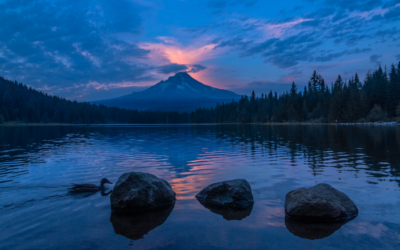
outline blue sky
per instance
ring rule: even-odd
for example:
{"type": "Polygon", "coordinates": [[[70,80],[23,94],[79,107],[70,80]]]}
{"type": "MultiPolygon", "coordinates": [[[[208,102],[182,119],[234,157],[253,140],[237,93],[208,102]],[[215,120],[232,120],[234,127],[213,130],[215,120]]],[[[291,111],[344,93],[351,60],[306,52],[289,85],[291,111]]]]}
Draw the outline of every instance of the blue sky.
{"type": "Polygon", "coordinates": [[[70,0],[32,1],[16,0],[0,2],[0,76],[24,83],[42,91],[71,99],[88,101],[111,98],[142,90],[180,71],[186,71],[201,82],[215,87],[232,90],[240,94],[250,94],[253,89],[259,94],[271,90],[280,92],[289,88],[289,84],[294,81],[299,85],[305,85],[314,69],[330,84],[340,73],[346,80],[356,72],[363,78],[368,70],[398,62],[400,58],[400,1],[360,0],[310,0],[288,1],[226,0],[205,1],[153,0],[74,1],[70,0]]]}

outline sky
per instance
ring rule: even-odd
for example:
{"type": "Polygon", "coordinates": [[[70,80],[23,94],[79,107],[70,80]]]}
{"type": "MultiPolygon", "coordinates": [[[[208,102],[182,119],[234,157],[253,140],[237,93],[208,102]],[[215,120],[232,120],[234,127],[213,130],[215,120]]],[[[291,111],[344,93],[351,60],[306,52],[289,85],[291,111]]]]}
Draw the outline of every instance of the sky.
{"type": "Polygon", "coordinates": [[[136,0],[89,0],[85,1],[69,0],[0,0],[0,76],[26,84],[47,93],[79,101],[92,101],[112,98],[143,90],[179,72],[185,71],[204,84],[249,95],[253,89],[258,94],[274,91],[280,92],[288,90],[293,80],[300,87],[306,85],[314,69],[329,83],[334,81],[339,74],[346,80],[357,72],[362,79],[369,70],[374,70],[380,65],[384,67],[400,61],[400,0],[300,0],[286,1],[230,0],[199,1],[193,0],[136,0]]]}

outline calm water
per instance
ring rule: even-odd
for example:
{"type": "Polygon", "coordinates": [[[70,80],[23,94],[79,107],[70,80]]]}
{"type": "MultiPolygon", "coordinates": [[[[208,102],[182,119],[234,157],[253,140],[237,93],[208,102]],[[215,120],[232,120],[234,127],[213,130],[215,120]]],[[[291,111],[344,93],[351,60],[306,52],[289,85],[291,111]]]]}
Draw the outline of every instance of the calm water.
{"type": "Polygon", "coordinates": [[[400,249],[400,127],[390,126],[364,127],[360,126],[232,126],[118,127],[0,127],[0,249],[351,249],[400,249]],[[173,208],[152,213],[126,218],[113,215],[110,210],[109,195],[98,193],[91,195],[69,195],[67,189],[71,183],[98,183],[103,176],[115,183],[121,174],[130,171],[149,172],[169,181],[177,195],[177,202],[173,208]],[[284,204],[286,193],[300,187],[308,187],[323,182],[328,183],[347,194],[358,206],[360,213],[357,218],[345,224],[313,225],[285,221],[284,204]],[[195,200],[194,195],[208,184],[235,178],[246,178],[252,186],[255,204],[251,211],[233,213],[217,210],[210,211],[195,200]]]}

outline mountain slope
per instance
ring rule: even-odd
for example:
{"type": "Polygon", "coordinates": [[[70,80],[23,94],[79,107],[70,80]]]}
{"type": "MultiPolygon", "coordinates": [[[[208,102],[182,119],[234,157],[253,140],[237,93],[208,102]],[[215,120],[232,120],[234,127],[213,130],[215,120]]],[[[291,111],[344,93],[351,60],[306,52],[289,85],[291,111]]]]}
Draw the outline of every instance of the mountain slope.
{"type": "Polygon", "coordinates": [[[193,78],[185,72],[181,72],[172,77],[169,77],[166,81],[162,81],[151,87],[141,92],[135,92],[129,95],[107,100],[97,101],[94,103],[110,106],[115,106],[123,108],[146,110],[179,111],[192,111],[198,108],[215,107],[216,103],[229,102],[233,99],[239,99],[240,96],[230,91],[218,89],[201,83],[193,78]]]}

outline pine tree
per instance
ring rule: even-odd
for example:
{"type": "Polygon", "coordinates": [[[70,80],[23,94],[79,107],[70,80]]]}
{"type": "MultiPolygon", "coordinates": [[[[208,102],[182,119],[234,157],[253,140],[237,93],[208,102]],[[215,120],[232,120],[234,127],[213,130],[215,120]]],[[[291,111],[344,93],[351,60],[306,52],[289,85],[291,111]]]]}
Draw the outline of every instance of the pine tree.
{"type": "Polygon", "coordinates": [[[328,118],[330,122],[342,122],[344,121],[343,112],[344,112],[343,107],[343,88],[344,84],[342,79],[340,75],[339,75],[337,79],[333,85],[332,96],[332,102],[329,113],[329,117],[328,118]]]}
{"type": "Polygon", "coordinates": [[[346,120],[350,122],[355,122],[359,120],[361,118],[360,114],[360,110],[359,89],[359,81],[357,73],[354,79],[353,77],[349,82],[347,90],[347,97],[345,113],[344,115],[346,120]]]}
{"type": "Polygon", "coordinates": [[[367,117],[367,121],[372,122],[382,121],[386,118],[386,114],[385,113],[379,105],[375,104],[373,108],[371,110],[367,117]]]}
{"type": "Polygon", "coordinates": [[[397,113],[396,111],[397,115],[397,122],[400,122],[400,103],[397,107],[397,113]]]}
{"type": "Polygon", "coordinates": [[[49,116],[48,118],[46,111],[42,117],[42,118],[41,122],[44,123],[49,123],[50,121],[49,116]]]}
{"type": "Polygon", "coordinates": [[[296,97],[297,93],[297,87],[294,81],[291,86],[290,93],[291,97],[296,97]]]}
{"type": "Polygon", "coordinates": [[[390,78],[387,90],[386,109],[389,116],[390,117],[394,117],[396,114],[396,108],[400,101],[400,88],[399,77],[397,73],[394,65],[392,63],[391,68],[389,75],[390,78]]]}
{"type": "Polygon", "coordinates": [[[320,77],[315,70],[314,71],[311,77],[310,76],[309,84],[309,88],[310,92],[317,92],[318,90],[318,88],[320,84],[320,77]]]}
{"type": "Polygon", "coordinates": [[[14,120],[14,102],[11,96],[8,91],[6,91],[3,97],[3,103],[6,109],[7,109],[8,119],[10,120],[14,120]]]}
{"type": "Polygon", "coordinates": [[[356,72],[354,79],[354,81],[358,89],[361,90],[362,86],[362,83],[360,82],[358,74],[356,72]]]}
{"type": "Polygon", "coordinates": [[[1,107],[0,114],[1,112],[5,121],[10,121],[10,117],[7,109],[5,105],[2,105],[1,107]]]}
{"type": "Polygon", "coordinates": [[[376,70],[374,75],[375,79],[375,92],[374,99],[376,105],[377,103],[380,107],[385,108],[387,94],[387,90],[388,82],[386,71],[385,73],[381,67],[379,67],[379,68],[377,71],[376,70]]]}
{"type": "Polygon", "coordinates": [[[325,91],[325,87],[326,89],[324,78],[323,80],[322,76],[320,76],[320,92],[324,93],[325,91]]]}

